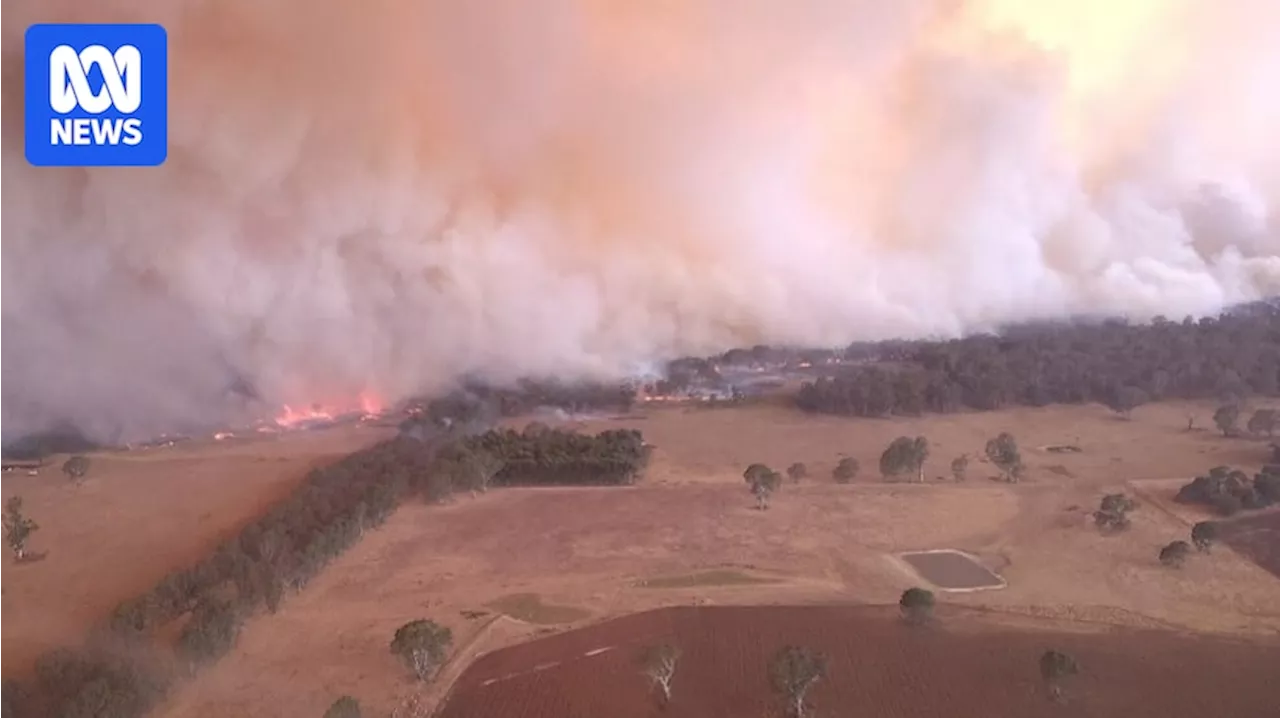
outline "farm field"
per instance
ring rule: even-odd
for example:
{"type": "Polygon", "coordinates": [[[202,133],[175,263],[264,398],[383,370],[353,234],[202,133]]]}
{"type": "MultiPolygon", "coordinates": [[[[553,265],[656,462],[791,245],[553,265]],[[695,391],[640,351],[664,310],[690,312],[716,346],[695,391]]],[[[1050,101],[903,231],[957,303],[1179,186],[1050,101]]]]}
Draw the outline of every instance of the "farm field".
{"type": "MultiPolygon", "coordinates": [[[[569,424],[586,431],[627,427],[640,428],[657,449],[647,477],[636,487],[501,489],[435,506],[410,502],[338,559],[274,615],[251,618],[232,653],[171,695],[157,717],[319,715],[338,695],[353,694],[374,714],[389,712],[398,700],[419,690],[387,649],[394,628],[414,618],[429,618],[453,628],[456,644],[468,658],[532,637],[639,611],[673,605],[890,604],[917,580],[895,555],[905,551],[953,548],[967,552],[1007,581],[1007,588],[938,596],[943,605],[987,609],[992,623],[1007,626],[1038,625],[1041,620],[1072,621],[1083,625],[1183,629],[1258,638],[1280,635],[1280,587],[1275,578],[1227,549],[1193,557],[1182,570],[1165,569],[1155,559],[1160,546],[1189,533],[1189,524],[1153,506],[1140,505],[1126,534],[1101,537],[1089,517],[1103,493],[1130,490],[1128,481],[1187,476],[1219,463],[1254,469],[1263,461],[1265,444],[1185,429],[1188,412],[1208,423],[1209,405],[1166,404],[1141,407],[1127,422],[1094,405],[885,420],[813,417],[770,405],[724,409],[655,408],[626,419],[596,419],[569,424]],[[1029,478],[1017,486],[987,479],[996,471],[976,460],[966,481],[938,480],[955,454],[978,454],[986,439],[1005,429],[1014,431],[1023,447],[1029,478]],[[905,433],[927,435],[934,448],[925,484],[885,484],[871,470],[889,439],[905,433]],[[792,460],[809,463],[811,478],[782,487],[767,511],[757,511],[740,474],[754,460],[784,469],[792,460]],[[853,485],[837,485],[829,475],[841,452],[858,458],[865,469],[853,485]],[[514,617],[498,634],[480,628],[500,612],[514,617]],[[1053,453],[1036,447],[1076,444],[1081,452],[1053,453]]],[[[426,690],[434,698],[449,687],[442,682],[426,690]]]]}
{"type": "Polygon", "coordinates": [[[80,642],[89,628],[109,614],[118,602],[146,590],[172,569],[193,563],[288,494],[308,471],[385,437],[387,431],[368,428],[227,441],[188,441],[165,447],[93,453],[89,473],[78,486],[58,470],[65,457],[53,457],[34,477],[22,472],[6,472],[1,482],[4,499],[21,494],[26,512],[42,527],[32,536],[31,551],[46,554],[44,560],[18,565],[6,563],[3,573],[3,669],[5,678],[28,673],[36,656],[56,647],[80,642]]]}
{"type": "Polygon", "coordinates": [[[947,611],[933,627],[909,627],[884,608],[814,607],[684,607],[645,612],[482,656],[458,681],[439,718],[513,715],[563,718],[668,716],[701,718],[782,715],[783,704],[771,690],[767,664],[773,652],[788,644],[804,645],[829,657],[828,676],[810,692],[814,715],[872,715],[885,718],[923,718],[927,716],[1122,716],[1126,718],[1202,718],[1208,716],[1263,718],[1280,703],[1280,686],[1274,682],[1274,667],[1280,658],[1280,642],[1249,644],[1215,638],[1133,630],[1064,631],[1059,628],[1015,630],[965,610],[947,611]],[[672,684],[672,700],[664,711],[657,692],[639,670],[637,657],[645,646],[667,642],[683,651],[672,684]],[[1074,656],[1083,672],[1067,685],[1064,705],[1049,701],[1038,672],[1038,656],[1051,647],[1074,656]]]}

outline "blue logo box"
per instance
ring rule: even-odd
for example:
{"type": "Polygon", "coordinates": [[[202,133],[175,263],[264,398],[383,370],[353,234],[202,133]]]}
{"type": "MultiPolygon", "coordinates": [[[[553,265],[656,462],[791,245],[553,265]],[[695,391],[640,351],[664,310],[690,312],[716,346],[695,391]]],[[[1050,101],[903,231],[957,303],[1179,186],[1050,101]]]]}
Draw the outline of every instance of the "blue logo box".
{"type": "Polygon", "coordinates": [[[30,164],[38,166],[158,166],[166,160],[168,152],[168,47],[166,30],[158,24],[39,24],[29,27],[25,36],[25,154],[30,164]]]}

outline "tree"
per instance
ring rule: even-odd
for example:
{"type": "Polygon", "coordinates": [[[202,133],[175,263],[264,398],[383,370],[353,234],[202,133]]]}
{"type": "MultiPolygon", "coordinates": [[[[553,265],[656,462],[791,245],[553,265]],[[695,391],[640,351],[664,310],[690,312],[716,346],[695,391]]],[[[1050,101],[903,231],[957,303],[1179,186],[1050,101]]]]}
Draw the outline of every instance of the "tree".
{"type": "Polygon", "coordinates": [[[933,593],[925,589],[914,587],[905,590],[901,596],[899,604],[902,615],[911,624],[921,624],[926,622],[931,618],[935,604],[935,597],[933,593]]]}
{"type": "Polygon", "coordinates": [[[90,463],[88,457],[81,455],[74,455],[67,459],[62,466],[62,472],[71,480],[78,481],[82,479],[87,473],[90,463]]]}
{"type": "Polygon", "coordinates": [[[826,657],[808,648],[793,645],[784,647],[773,656],[770,663],[770,671],[775,689],[783,695],[788,705],[788,713],[794,718],[804,718],[808,708],[806,697],[813,685],[826,675],[827,665],[826,657]]]}
{"type": "Polygon", "coordinates": [[[802,479],[806,478],[808,474],[806,465],[800,462],[795,462],[787,468],[786,473],[793,483],[799,483],[802,479]]]}
{"type": "Polygon", "coordinates": [[[1112,392],[1107,401],[1107,406],[1126,420],[1130,419],[1132,410],[1147,402],[1149,397],[1142,389],[1132,386],[1122,386],[1112,392]]]}
{"type": "Polygon", "coordinates": [[[421,680],[427,680],[443,663],[452,640],[452,633],[449,629],[426,619],[419,619],[405,624],[396,631],[390,646],[391,653],[399,657],[414,673],[421,680]]]}
{"type": "Polygon", "coordinates": [[[1273,409],[1259,409],[1252,415],[1247,424],[1248,431],[1254,434],[1265,434],[1269,437],[1273,436],[1276,425],[1276,411],[1273,409]]]}
{"type": "Polygon", "coordinates": [[[1040,672],[1052,699],[1059,700],[1062,696],[1062,681],[1068,677],[1079,674],[1079,667],[1074,658],[1067,654],[1054,650],[1047,650],[1041,657],[1039,663],[1040,672]]]}
{"type": "Polygon", "coordinates": [[[645,650],[642,660],[644,673],[649,677],[652,683],[662,691],[664,704],[671,701],[671,682],[676,670],[681,654],[680,649],[668,644],[652,646],[645,650]]]}
{"type": "Polygon", "coordinates": [[[1015,438],[1007,432],[1003,432],[996,437],[988,441],[985,446],[986,457],[1002,472],[1007,482],[1016,483],[1020,477],[1022,469],[1022,458],[1015,438]]]}
{"type": "Polygon", "coordinates": [[[967,474],[967,470],[969,462],[969,458],[967,454],[963,454],[953,459],[950,465],[950,469],[954,479],[958,482],[966,480],[967,474]]]}
{"type": "Polygon", "coordinates": [[[837,464],[832,473],[833,478],[837,483],[846,484],[854,480],[860,471],[860,463],[856,458],[848,457],[843,457],[837,464]]]}
{"type": "Polygon", "coordinates": [[[1191,534],[1192,542],[1199,551],[1208,552],[1212,544],[1217,541],[1219,534],[1219,528],[1217,523],[1212,521],[1201,521],[1192,526],[1191,534]]]}
{"type": "Polygon", "coordinates": [[[1106,495],[1101,499],[1099,509],[1094,514],[1095,524],[1101,529],[1108,532],[1120,531],[1129,527],[1128,513],[1136,508],[1136,503],[1122,493],[1106,495]]]}
{"type": "Polygon", "coordinates": [[[451,460],[449,468],[451,478],[454,484],[472,491],[477,491],[482,493],[487,491],[493,478],[504,468],[505,462],[493,453],[485,450],[463,450],[451,460]]]}
{"type": "Polygon", "coordinates": [[[1218,429],[1222,432],[1224,436],[1230,436],[1236,433],[1237,429],[1237,425],[1241,411],[1239,405],[1233,403],[1221,406],[1216,410],[1213,416],[1213,420],[1218,429]]]}
{"type": "Polygon", "coordinates": [[[348,695],[344,695],[336,700],[325,712],[323,718],[361,718],[361,712],[358,700],[348,695]]]}
{"type": "Polygon", "coordinates": [[[1180,568],[1191,553],[1191,546],[1185,541],[1177,540],[1168,544],[1161,549],[1159,553],[1159,559],[1162,565],[1174,568],[1180,568]]]}
{"type": "Polygon", "coordinates": [[[887,479],[904,475],[916,475],[918,481],[924,482],[923,468],[929,452],[928,441],[923,435],[913,438],[903,436],[894,440],[882,454],[880,461],[880,473],[887,479]]]}
{"type": "Polygon", "coordinates": [[[770,496],[782,486],[781,475],[767,466],[758,463],[750,465],[744,473],[744,478],[748,484],[751,492],[756,499],[758,509],[763,510],[767,509],[770,496]]]}
{"type": "Polygon", "coordinates": [[[15,560],[21,562],[26,558],[26,544],[32,533],[39,529],[39,525],[23,513],[23,498],[15,495],[6,501],[3,516],[3,528],[6,545],[14,554],[15,560]]]}

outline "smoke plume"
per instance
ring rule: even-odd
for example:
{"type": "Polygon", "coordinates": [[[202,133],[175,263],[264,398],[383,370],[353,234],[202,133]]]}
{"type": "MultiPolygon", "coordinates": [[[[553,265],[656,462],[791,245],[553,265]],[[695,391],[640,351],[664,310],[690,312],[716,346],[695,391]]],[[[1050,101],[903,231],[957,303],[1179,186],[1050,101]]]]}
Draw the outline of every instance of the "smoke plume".
{"type": "Polygon", "coordinates": [[[6,434],[67,419],[98,435],[142,432],[218,418],[239,400],[251,406],[347,401],[368,390],[389,400],[446,385],[461,374],[606,376],[663,356],[758,343],[836,344],[856,339],[961,334],[1010,321],[1100,312],[1177,318],[1280,292],[1280,4],[1270,0],[652,0],[5,0],[3,36],[3,421],[6,434]],[[22,158],[21,32],[38,21],[150,21],[167,26],[170,46],[170,153],[159,169],[36,169],[22,158]]]}

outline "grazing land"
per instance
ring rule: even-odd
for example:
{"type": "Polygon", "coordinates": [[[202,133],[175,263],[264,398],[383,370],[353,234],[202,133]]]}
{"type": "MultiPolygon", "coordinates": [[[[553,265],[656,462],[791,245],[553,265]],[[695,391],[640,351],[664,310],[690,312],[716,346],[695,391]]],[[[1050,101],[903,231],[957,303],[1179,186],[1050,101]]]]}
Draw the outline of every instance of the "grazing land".
{"type": "Polygon", "coordinates": [[[809,697],[816,715],[935,716],[1123,716],[1127,718],[1201,718],[1208,716],[1263,717],[1280,702],[1280,688],[1273,675],[1280,648],[1275,641],[1251,644],[1217,638],[1135,630],[1066,631],[1052,625],[1016,630],[969,611],[949,610],[934,627],[908,627],[883,608],[813,606],[809,607],[685,607],[646,612],[491,653],[477,660],[457,682],[440,718],[513,715],[564,718],[665,716],[702,718],[781,715],[783,704],[771,689],[767,666],[771,654],[786,644],[804,645],[829,657],[828,678],[817,683],[809,697]],[[682,651],[672,683],[672,700],[663,710],[658,694],[636,666],[643,647],[666,642],[682,651]],[[1086,669],[1066,689],[1066,701],[1061,705],[1048,701],[1037,668],[1037,658],[1048,648],[1068,652],[1086,669]]]}
{"type": "Polygon", "coordinates": [[[1260,638],[1280,634],[1280,587],[1275,578],[1228,549],[1195,556],[1180,570],[1166,569],[1156,560],[1160,546],[1188,535],[1190,524],[1142,500],[1124,534],[1101,535],[1090,517],[1103,493],[1134,492],[1130,480],[1182,480],[1213,465],[1256,467],[1266,458],[1263,443],[1186,429],[1188,413],[1209,424],[1210,403],[1163,403],[1139,407],[1128,421],[1094,405],[874,420],[810,415],[767,404],[725,408],[645,408],[624,418],[569,421],[567,427],[592,432],[615,428],[638,428],[656,449],[645,475],[635,486],[502,488],[436,505],[410,502],[327,567],[300,593],[287,599],[276,614],[250,618],[232,652],[171,695],[157,716],[237,716],[319,715],[340,694],[357,695],[370,710],[386,713],[400,697],[420,691],[386,647],[397,625],[425,616],[450,627],[467,657],[543,633],[663,606],[697,604],[892,604],[915,582],[896,554],[949,546],[968,553],[1009,581],[1005,590],[940,595],[942,604],[988,609],[991,623],[1006,625],[1052,620],[1084,625],[1182,629],[1260,638]],[[886,483],[868,469],[847,485],[830,478],[842,454],[871,467],[890,440],[902,434],[927,435],[933,447],[924,483],[886,483]],[[810,477],[781,487],[767,511],[757,510],[741,474],[753,460],[777,467],[805,461],[810,477]],[[979,459],[985,441],[1003,430],[1016,433],[1028,467],[1022,484],[994,480],[1000,472],[979,459]],[[476,615],[528,611],[537,623],[513,622],[495,633],[476,615]],[[944,478],[950,458],[965,452],[975,457],[966,481],[944,478]],[[768,583],[672,579],[734,571],[768,583]],[[1078,445],[1080,452],[1053,453],[1034,448],[1062,444],[1078,445]]]}
{"type": "Polygon", "coordinates": [[[3,475],[3,498],[22,495],[27,513],[42,527],[32,537],[31,550],[46,554],[43,561],[4,567],[4,610],[3,668],[5,678],[26,674],[37,656],[53,648],[79,642],[91,626],[105,618],[118,602],[146,591],[169,571],[204,559],[211,549],[289,494],[309,471],[386,437],[390,430],[366,429],[256,437],[242,440],[186,442],[129,451],[91,453],[89,473],[76,485],[58,470],[66,456],[51,456],[35,477],[19,470],[3,475]]]}
{"type": "Polygon", "coordinates": [[[925,581],[942,590],[960,591],[1001,587],[1005,585],[1003,579],[965,554],[952,550],[934,550],[904,553],[899,556],[916,571],[925,581]]]}

